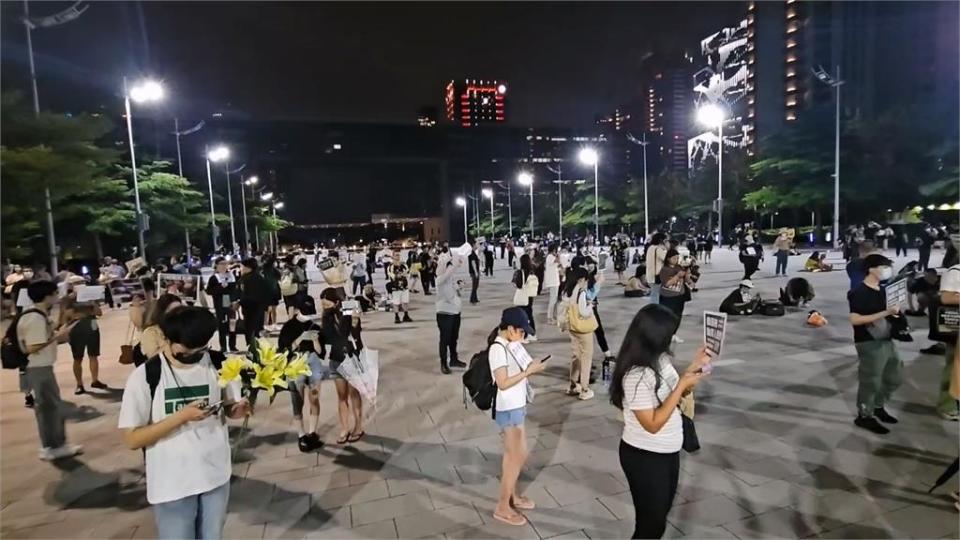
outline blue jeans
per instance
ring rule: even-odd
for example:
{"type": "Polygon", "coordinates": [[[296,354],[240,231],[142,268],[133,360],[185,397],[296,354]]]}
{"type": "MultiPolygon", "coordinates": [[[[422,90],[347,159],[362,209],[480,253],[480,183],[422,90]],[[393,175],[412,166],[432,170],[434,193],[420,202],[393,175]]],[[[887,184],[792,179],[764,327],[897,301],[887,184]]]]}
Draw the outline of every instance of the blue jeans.
{"type": "Polygon", "coordinates": [[[789,252],[785,250],[778,250],[776,253],[776,259],[775,274],[778,275],[782,274],[786,275],[789,252]]]}
{"type": "Polygon", "coordinates": [[[205,493],[185,497],[181,499],[153,505],[157,530],[157,537],[161,539],[221,539],[223,530],[229,498],[230,485],[229,481],[221,486],[205,493]]]}
{"type": "Polygon", "coordinates": [[[651,291],[649,304],[660,304],[660,297],[661,285],[656,283],[651,285],[650,289],[651,291]]]}

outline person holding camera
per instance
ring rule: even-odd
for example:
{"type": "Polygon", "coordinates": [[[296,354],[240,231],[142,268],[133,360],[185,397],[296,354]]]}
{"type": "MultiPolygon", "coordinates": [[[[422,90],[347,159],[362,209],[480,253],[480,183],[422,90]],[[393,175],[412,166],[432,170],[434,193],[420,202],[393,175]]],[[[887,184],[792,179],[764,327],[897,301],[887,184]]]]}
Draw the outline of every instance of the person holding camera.
{"type": "MultiPolygon", "coordinates": [[[[679,253],[676,249],[672,248],[665,253],[664,265],[659,274],[661,289],[659,303],[673,312],[677,319],[676,330],[678,330],[681,322],[685,304],[691,297],[690,291],[691,287],[689,270],[681,266],[679,253]]],[[[683,342],[675,334],[673,340],[679,343],[683,342]]]]}

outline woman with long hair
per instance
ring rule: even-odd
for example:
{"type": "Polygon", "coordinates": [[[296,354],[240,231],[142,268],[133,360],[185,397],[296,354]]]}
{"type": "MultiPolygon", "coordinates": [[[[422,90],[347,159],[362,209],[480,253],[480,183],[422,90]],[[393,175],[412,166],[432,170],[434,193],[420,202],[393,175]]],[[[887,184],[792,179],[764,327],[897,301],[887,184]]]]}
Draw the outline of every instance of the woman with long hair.
{"type": "MultiPolygon", "coordinates": [[[[590,388],[589,381],[592,364],[594,332],[577,332],[568,327],[572,351],[572,358],[569,375],[570,383],[567,395],[576,396],[582,400],[588,400],[594,397],[594,393],[590,388]]],[[[593,312],[587,297],[588,271],[580,266],[569,270],[566,277],[564,290],[565,306],[576,305],[576,316],[586,319],[593,316],[593,312]]],[[[563,314],[568,318],[574,314],[563,314]]]]}
{"type": "MultiPolygon", "coordinates": [[[[660,272],[661,293],[659,303],[673,312],[676,317],[676,325],[675,332],[679,327],[684,309],[685,303],[690,300],[689,272],[679,264],[679,254],[677,250],[671,248],[666,254],[663,267],[660,272]]],[[[678,338],[673,338],[677,343],[683,342],[678,338]]]]}
{"type": "Polygon", "coordinates": [[[338,414],[341,428],[337,441],[338,444],[353,443],[364,437],[362,403],[360,393],[338,374],[337,369],[348,356],[355,356],[363,349],[359,316],[343,315],[341,308],[342,301],[339,292],[334,288],[325,288],[320,297],[322,309],[320,342],[327,355],[331,376],[334,380],[337,393],[338,414]]]}
{"type": "Polygon", "coordinates": [[[272,330],[276,328],[277,324],[277,307],[281,299],[281,295],[279,283],[281,278],[281,274],[277,266],[276,258],[274,254],[268,254],[263,258],[262,269],[262,273],[269,292],[269,301],[266,308],[266,327],[272,330]]]}
{"type": "Polygon", "coordinates": [[[595,260],[591,257],[587,257],[586,262],[586,269],[588,273],[586,291],[586,298],[591,307],[598,324],[594,334],[597,342],[606,361],[612,359],[614,356],[609,347],[598,311],[598,299],[600,290],[604,280],[602,274],[598,273],[598,268],[595,260]]]}
{"type": "Polygon", "coordinates": [[[704,375],[703,370],[710,360],[702,347],[682,376],[674,368],[669,347],[677,324],[675,315],[663,306],[651,304],[641,309],[632,320],[616,360],[609,391],[612,405],[623,411],[624,427],[619,449],[620,463],[628,482],[635,510],[635,528],[631,538],[661,538],[666,528],[667,516],[672,506],[679,479],[679,453],[683,443],[683,431],[681,413],[678,407],[682,396],[688,394],[704,375]]]}
{"type": "Polygon", "coordinates": [[[164,339],[160,326],[166,314],[181,306],[181,300],[179,296],[165,292],[159,296],[152,306],[144,321],[144,327],[141,333],[139,346],[141,354],[138,358],[135,353],[135,361],[136,365],[154,356],[160,352],[164,339]]]}
{"type": "Polygon", "coordinates": [[[536,326],[533,314],[533,307],[534,299],[538,293],[539,284],[539,280],[536,274],[532,259],[529,254],[525,254],[520,257],[521,284],[517,289],[515,294],[514,305],[522,307],[527,314],[533,334],[527,336],[527,341],[537,341],[536,326]],[[527,298],[525,302],[521,302],[523,298],[527,298]]]}

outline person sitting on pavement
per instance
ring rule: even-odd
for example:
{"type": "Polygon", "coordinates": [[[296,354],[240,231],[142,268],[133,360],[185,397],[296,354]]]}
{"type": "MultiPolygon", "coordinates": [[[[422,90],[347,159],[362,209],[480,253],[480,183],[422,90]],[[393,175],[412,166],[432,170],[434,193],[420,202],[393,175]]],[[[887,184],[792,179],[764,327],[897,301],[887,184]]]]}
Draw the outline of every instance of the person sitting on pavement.
{"type": "Polygon", "coordinates": [[[624,296],[631,298],[646,296],[650,294],[650,287],[646,281],[645,270],[645,265],[640,265],[636,266],[635,275],[628,279],[624,289],[624,296]]]}
{"type": "Polygon", "coordinates": [[[761,302],[760,296],[754,291],[755,287],[751,280],[745,279],[740,282],[738,288],[730,293],[723,301],[718,311],[732,315],[752,315],[761,302]]]}
{"type": "Polygon", "coordinates": [[[805,278],[792,278],[787,282],[786,287],[780,289],[780,301],[784,306],[801,307],[805,307],[815,296],[815,290],[805,278]]]}
{"type": "Polygon", "coordinates": [[[828,272],[833,270],[833,266],[825,262],[826,254],[822,254],[818,251],[814,251],[806,261],[804,267],[805,270],[811,272],[828,272]]]}

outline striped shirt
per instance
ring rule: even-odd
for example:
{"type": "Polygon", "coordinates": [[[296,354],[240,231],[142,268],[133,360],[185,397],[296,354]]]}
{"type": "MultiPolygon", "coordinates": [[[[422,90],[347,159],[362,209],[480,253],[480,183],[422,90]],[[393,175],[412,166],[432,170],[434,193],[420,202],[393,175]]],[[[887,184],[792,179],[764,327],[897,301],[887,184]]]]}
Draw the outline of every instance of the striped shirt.
{"type": "Polygon", "coordinates": [[[670,357],[665,354],[660,357],[661,383],[655,395],[656,378],[652,370],[648,368],[632,368],[624,377],[623,383],[624,391],[624,427],[622,440],[633,447],[657,453],[674,453],[681,449],[683,441],[682,422],[679,409],[674,409],[667,421],[657,433],[651,434],[643,428],[632,411],[656,409],[669,395],[679,382],[679,374],[670,362],[670,357]]]}

